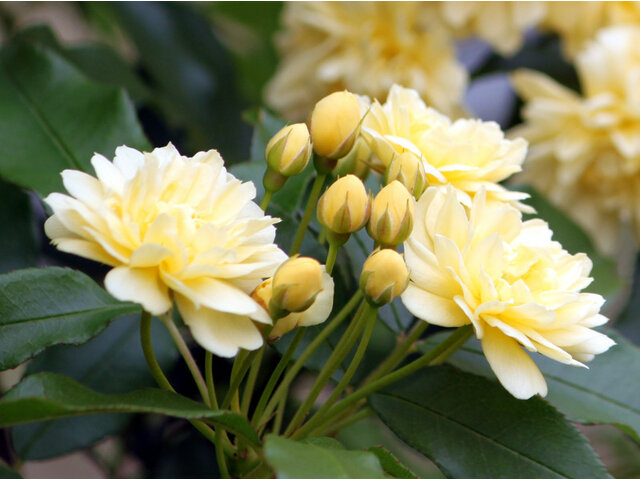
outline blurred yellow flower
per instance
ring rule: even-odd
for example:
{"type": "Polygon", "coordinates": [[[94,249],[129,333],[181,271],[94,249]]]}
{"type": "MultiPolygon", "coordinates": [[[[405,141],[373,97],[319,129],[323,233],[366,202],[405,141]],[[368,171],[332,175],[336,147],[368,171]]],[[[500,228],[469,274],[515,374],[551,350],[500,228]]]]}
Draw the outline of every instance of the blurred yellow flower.
{"type": "Polygon", "coordinates": [[[532,1],[494,1],[490,2],[474,1],[446,1],[441,3],[440,10],[442,17],[456,37],[462,38],[470,36],[476,36],[490,43],[495,50],[504,55],[514,54],[523,45],[523,33],[528,29],[535,26],[545,17],[546,9],[546,2],[532,1]]]}
{"type": "Polygon", "coordinates": [[[382,168],[386,169],[397,155],[409,151],[422,160],[429,185],[452,185],[457,189],[461,201],[469,207],[476,192],[484,188],[490,198],[506,202],[512,202],[523,211],[532,211],[518,201],[529,197],[523,193],[509,191],[497,183],[520,171],[526,154],[527,144],[523,139],[507,140],[496,122],[484,122],[480,120],[460,119],[453,122],[447,117],[426,106],[416,91],[395,85],[390,90],[387,102],[382,105],[374,100],[363,124],[362,134],[379,160],[382,168]]]}
{"type": "Polygon", "coordinates": [[[540,371],[522,347],[531,352],[538,352],[561,363],[578,366],[610,348],[615,342],[591,328],[605,324],[607,319],[598,312],[605,300],[599,295],[579,292],[593,280],[588,276],[593,264],[585,254],[570,255],[554,240],[546,223],[539,219],[522,222],[520,212],[505,203],[488,201],[483,189],[478,193],[469,209],[459,202],[453,187],[430,187],[417,203],[414,231],[405,244],[405,259],[410,271],[410,284],[401,299],[410,312],[427,322],[446,327],[455,327],[472,324],[489,364],[504,387],[515,397],[525,399],[537,394],[547,395],[546,383],[540,371]]]}
{"type": "Polygon", "coordinates": [[[384,100],[392,84],[401,83],[417,90],[435,107],[450,114],[457,114],[461,109],[462,98],[467,82],[467,75],[463,66],[456,61],[454,46],[442,22],[438,17],[436,4],[413,2],[290,2],[285,5],[282,20],[284,29],[276,40],[281,59],[278,71],[267,87],[265,97],[268,104],[291,121],[305,118],[317,100],[332,92],[345,89],[384,100]]]}
{"type": "Polygon", "coordinates": [[[227,172],[218,151],[199,152],[192,159],[183,156],[170,144],[148,154],[124,146],[117,149],[113,163],[98,153],[91,159],[98,178],[76,170],[62,171],[63,182],[70,195],[52,193],[45,199],[55,214],[45,222],[45,232],[60,250],[114,266],[105,278],[105,287],[116,298],[141,304],[145,310],[157,316],[169,312],[174,301],[197,342],[211,352],[227,357],[235,355],[239,348],[256,349],[263,344],[262,336],[253,321],[271,324],[269,314],[250,297],[252,290],[274,271],[287,257],[274,243],[276,219],[269,217],[252,201],[256,193],[253,183],[243,183],[227,172]]]}
{"type": "MultiPolygon", "coordinates": [[[[273,342],[278,340],[284,335],[295,328],[311,326],[323,323],[329,316],[333,308],[334,290],[334,283],[332,278],[326,271],[323,265],[322,270],[321,288],[318,294],[315,295],[313,303],[304,311],[291,313],[277,320],[273,328],[268,335],[268,341],[273,342]]],[[[269,278],[257,287],[252,293],[252,297],[267,310],[271,301],[273,288],[272,289],[273,278],[269,278]]]]}
{"type": "Polygon", "coordinates": [[[586,43],[594,38],[599,29],[611,26],[640,23],[640,3],[635,1],[585,1],[573,2],[562,1],[558,2],[545,2],[547,11],[545,18],[540,27],[556,32],[561,38],[563,43],[563,48],[569,57],[573,57],[586,46],[586,43]]]}
{"type": "Polygon", "coordinates": [[[527,138],[531,144],[523,179],[545,193],[552,202],[562,209],[589,233],[597,246],[605,253],[612,254],[618,249],[621,226],[628,223],[635,228],[636,234],[640,239],[640,104],[640,25],[603,29],[592,43],[577,56],[576,64],[584,95],[579,95],[540,73],[525,71],[516,72],[512,78],[517,91],[527,102],[523,110],[524,124],[514,129],[513,134],[527,138]]]}

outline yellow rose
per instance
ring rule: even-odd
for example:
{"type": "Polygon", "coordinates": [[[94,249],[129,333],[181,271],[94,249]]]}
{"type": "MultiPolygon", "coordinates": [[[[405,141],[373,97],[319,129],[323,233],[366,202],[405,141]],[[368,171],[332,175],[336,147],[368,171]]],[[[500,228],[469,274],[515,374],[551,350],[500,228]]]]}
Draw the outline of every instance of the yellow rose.
{"type": "Polygon", "coordinates": [[[307,257],[295,257],[288,260],[278,267],[273,277],[272,287],[273,291],[269,306],[270,312],[294,312],[299,312],[307,309],[313,302],[316,296],[320,292],[322,285],[322,267],[317,260],[307,257]]]}
{"type": "Polygon", "coordinates": [[[46,233],[58,249],[113,266],[104,280],[105,288],[118,300],[138,302],[147,311],[155,315],[167,314],[175,301],[185,323],[190,328],[194,338],[207,350],[224,357],[234,356],[240,348],[257,350],[263,343],[262,336],[254,321],[271,325],[269,314],[249,296],[254,288],[273,272],[288,257],[274,244],[276,219],[269,217],[252,201],[256,193],[253,183],[243,183],[227,172],[218,151],[199,152],[192,159],[183,156],[170,144],[147,154],[127,147],[118,147],[113,163],[101,155],[95,154],[91,161],[98,178],[79,171],[66,170],[61,173],[65,187],[71,196],[53,192],[45,200],[55,213],[45,223],[46,233]]]}
{"type": "Polygon", "coordinates": [[[346,91],[332,93],[318,102],[315,106],[311,115],[311,134],[314,150],[318,155],[332,159],[337,160],[345,155],[351,150],[358,134],[361,118],[359,101],[355,95],[346,91]]]}
{"type": "Polygon", "coordinates": [[[393,181],[379,191],[372,203],[371,214],[367,229],[371,237],[379,244],[384,247],[394,247],[405,241],[412,231],[415,203],[414,199],[406,188],[399,181],[393,181]]]}
{"type": "Polygon", "coordinates": [[[411,152],[406,151],[398,155],[396,155],[387,168],[385,174],[385,183],[388,184],[396,180],[403,184],[408,191],[418,200],[428,185],[424,168],[422,161],[411,152]]]}
{"type": "Polygon", "coordinates": [[[371,204],[369,196],[362,181],[354,175],[350,174],[340,178],[331,185],[319,199],[317,213],[319,221],[331,231],[340,234],[347,234],[355,232],[365,226],[370,216],[371,204]]]}
{"type": "MultiPolygon", "coordinates": [[[[321,288],[319,292],[315,297],[313,302],[305,311],[291,313],[277,320],[268,337],[269,342],[274,342],[293,329],[299,327],[313,326],[324,322],[329,316],[333,307],[334,287],[334,283],[332,278],[325,270],[323,265],[322,270],[321,288]]],[[[272,297],[272,285],[273,279],[269,278],[256,288],[252,294],[252,297],[267,310],[272,297]]]]}
{"type": "Polygon", "coordinates": [[[409,280],[409,275],[408,270],[402,255],[394,250],[388,249],[382,249],[374,252],[368,257],[363,266],[360,278],[360,287],[364,293],[368,301],[375,306],[381,306],[390,302],[402,294],[407,287],[409,280]]]}
{"type": "Polygon", "coordinates": [[[265,150],[265,155],[267,163],[270,169],[286,177],[297,175],[304,170],[308,163],[311,156],[311,141],[309,132],[306,125],[301,123],[286,126],[274,135],[268,143],[265,150]]]}
{"type": "Polygon", "coordinates": [[[525,399],[537,394],[546,395],[547,387],[541,372],[522,347],[568,365],[578,366],[614,345],[612,339],[592,329],[608,320],[598,312],[605,301],[600,295],[580,292],[593,280],[588,276],[592,265],[586,254],[571,255],[552,239],[552,232],[544,221],[537,219],[522,222],[520,212],[507,204],[488,200],[484,190],[479,191],[468,210],[458,199],[455,190],[450,187],[429,187],[417,204],[414,230],[404,245],[405,258],[410,271],[410,283],[401,300],[412,314],[430,323],[446,327],[456,327],[472,324],[487,359],[501,384],[515,397],[525,399]]]}

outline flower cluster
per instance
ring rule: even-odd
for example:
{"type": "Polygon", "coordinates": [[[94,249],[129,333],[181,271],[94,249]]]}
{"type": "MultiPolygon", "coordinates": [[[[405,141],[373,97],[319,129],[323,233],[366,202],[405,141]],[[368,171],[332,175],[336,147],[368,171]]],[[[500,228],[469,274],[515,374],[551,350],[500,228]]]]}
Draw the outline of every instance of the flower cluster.
{"type": "Polygon", "coordinates": [[[274,244],[276,219],[267,216],[252,200],[256,195],[253,183],[242,183],[226,171],[221,156],[214,150],[199,153],[192,158],[182,157],[171,144],[147,154],[125,147],[117,148],[113,163],[98,153],[91,159],[97,178],[75,170],[62,171],[64,184],[71,196],[54,192],[45,199],[55,214],[44,224],[46,232],[58,249],[101,262],[114,267],[105,277],[105,287],[117,299],[140,303],[146,311],[156,315],[168,313],[174,300],[185,322],[190,328],[195,339],[205,348],[221,356],[234,356],[239,348],[254,349],[263,345],[262,335],[254,322],[271,324],[271,317],[250,295],[253,289],[274,271],[288,257],[274,244]]]}
{"type": "Polygon", "coordinates": [[[276,40],[282,60],[277,73],[268,86],[265,95],[266,102],[286,117],[292,119],[304,119],[317,100],[332,92],[344,89],[384,99],[392,84],[401,83],[417,90],[435,107],[449,114],[461,114],[460,106],[467,80],[465,68],[456,61],[454,48],[443,24],[438,18],[435,4],[412,2],[292,2],[286,4],[283,15],[284,30],[276,40]]]}
{"type": "Polygon", "coordinates": [[[453,187],[430,187],[418,202],[414,232],[405,244],[405,256],[411,272],[411,283],[402,297],[405,306],[417,317],[439,326],[456,327],[471,323],[493,370],[504,387],[517,398],[528,398],[535,394],[546,395],[547,390],[544,378],[532,360],[521,347],[569,365],[579,366],[610,347],[614,341],[591,328],[603,324],[608,320],[598,313],[604,301],[600,295],[579,292],[590,283],[591,262],[584,254],[570,255],[557,243],[551,240],[552,233],[544,221],[537,219],[522,222],[520,213],[508,205],[488,200],[483,189],[476,195],[469,209],[460,203],[453,187]]]}
{"type": "Polygon", "coordinates": [[[529,71],[518,71],[512,77],[515,88],[526,102],[523,112],[525,123],[515,129],[513,133],[527,138],[531,144],[530,152],[523,179],[544,193],[588,232],[601,250],[611,255],[618,248],[621,225],[630,224],[640,237],[640,102],[640,27],[634,26],[605,28],[577,57],[576,63],[583,94],[579,95],[540,73],[529,71]]]}
{"type": "Polygon", "coordinates": [[[422,320],[446,327],[456,327],[471,324],[489,362],[501,383],[517,398],[528,398],[535,394],[546,395],[546,385],[541,373],[522,347],[569,365],[579,366],[610,347],[614,342],[591,328],[607,322],[599,312],[604,300],[599,294],[580,293],[590,282],[591,261],[583,254],[570,255],[554,240],[546,223],[539,219],[522,222],[522,212],[533,210],[519,202],[527,195],[507,190],[498,183],[520,170],[528,148],[524,139],[507,140],[495,123],[461,119],[454,122],[425,105],[414,91],[394,85],[385,104],[373,101],[363,124],[362,133],[374,155],[373,166],[386,174],[385,178],[395,184],[399,161],[409,155],[419,160],[429,187],[419,198],[413,217],[413,230],[403,245],[411,283],[401,297],[409,311],[422,320]]]}

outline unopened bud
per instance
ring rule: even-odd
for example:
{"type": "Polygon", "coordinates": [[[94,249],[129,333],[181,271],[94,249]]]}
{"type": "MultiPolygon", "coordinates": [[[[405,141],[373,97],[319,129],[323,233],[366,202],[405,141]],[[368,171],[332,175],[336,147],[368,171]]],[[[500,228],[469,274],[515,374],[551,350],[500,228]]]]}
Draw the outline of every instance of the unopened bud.
{"type": "Polygon", "coordinates": [[[369,303],[375,306],[381,306],[390,302],[404,292],[408,285],[409,279],[408,270],[402,255],[394,250],[388,249],[382,249],[372,253],[364,263],[360,279],[360,287],[364,293],[366,298],[369,303]]]}
{"type": "Polygon", "coordinates": [[[311,134],[314,150],[318,155],[336,160],[346,155],[351,149],[358,135],[361,122],[360,106],[357,97],[349,92],[343,91],[333,93],[319,101],[315,106],[311,116],[311,134]]]}
{"type": "Polygon", "coordinates": [[[272,295],[269,304],[269,311],[276,316],[282,312],[300,312],[306,310],[311,305],[322,288],[322,267],[317,260],[307,257],[294,257],[282,263],[273,276],[272,289],[272,295]]]}
{"type": "Polygon", "coordinates": [[[343,176],[349,174],[354,174],[364,181],[368,175],[370,170],[370,160],[372,156],[372,152],[369,146],[362,137],[358,137],[353,147],[349,153],[338,161],[335,172],[338,176],[343,176]]]}
{"type": "MultiPolygon", "coordinates": [[[[274,342],[278,340],[287,333],[297,327],[317,325],[325,321],[330,314],[333,307],[334,289],[334,285],[332,277],[326,273],[323,268],[322,277],[322,289],[316,296],[310,307],[301,312],[290,313],[276,320],[273,328],[268,331],[268,342],[274,342]]],[[[269,311],[269,305],[272,297],[273,287],[272,289],[273,278],[269,278],[263,282],[252,292],[251,297],[266,310],[269,311]]],[[[268,326],[261,324],[257,324],[258,327],[268,328],[268,326]]]]}
{"type": "Polygon", "coordinates": [[[399,182],[395,180],[380,190],[373,200],[370,219],[367,228],[370,235],[377,243],[384,247],[394,247],[406,240],[413,230],[413,220],[415,212],[415,201],[407,189],[399,182]]]}
{"type": "Polygon", "coordinates": [[[362,228],[368,222],[371,206],[371,201],[362,181],[354,175],[346,175],[333,183],[320,198],[317,212],[319,221],[331,231],[340,234],[350,234],[362,228]]]}
{"type": "Polygon", "coordinates": [[[416,200],[418,200],[428,185],[427,179],[422,161],[413,153],[406,151],[394,157],[394,158],[388,166],[385,175],[385,183],[388,184],[396,180],[403,184],[416,200]]]}
{"type": "Polygon", "coordinates": [[[276,133],[267,144],[265,151],[265,155],[268,166],[270,169],[286,177],[296,175],[303,171],[307,165],[311,156],[311,141],[309,132],[306,125],[301,123],[286,126],[276,133]]]}

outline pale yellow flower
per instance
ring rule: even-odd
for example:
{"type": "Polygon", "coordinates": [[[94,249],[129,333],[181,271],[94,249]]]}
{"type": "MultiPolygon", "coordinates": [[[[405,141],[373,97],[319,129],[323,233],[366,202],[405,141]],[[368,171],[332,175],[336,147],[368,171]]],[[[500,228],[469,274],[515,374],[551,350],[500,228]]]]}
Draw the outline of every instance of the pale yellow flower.
{"type": "MultiPolygon", "coordinates": [[[[299,327],[306,327],[321,324],[329,317],[333,307],[334,291],[334,283],[332,277],[326,271],[325,267],[322,265],[322,275],[320,292],[316,295],[312,304],[304,311],[291,313],[277,320],[268,337],[269,341],[274,342],[293,329],[299,327]]],[[[269,278],[257,287],[251,296],[267,310],[272,297],[273,287],[272,289],[273,278],[269,278]]]]}
{"type": "Polygon", "coordinates": [[[496,122],[484,122],[480,120],[460,119],[453,122],[447,117],[426,106],[415,91],[394,84],[384,105],[374,100],[362,126],[362,134],[379,160],[382,167],[386,169],[397,155],[409,151],[422,160],[429,185],[452,185],[457,189],[461,201],[469,206],[476,191],[484,188],[491,199],[512,202],[524,211],[532,211],[517,201],[528,197],[524,193],[508,191],[498,183],[520,170],[526,154],[527,144],[523,139],[507,140],[496,122]]]}
{"type": "Polygon", "coordinates": [[[515,397],[525,399],[537,394],[546,395],[547,387],[541,372],[522,347],[568,365],[578,366],[608,349],[615,342],[591,328],[605,324],[607,319],[598,312],[604,301],[600,295],[580,292],[593,280],[588,276],[593,264],[585,254],[570,255],[554,240],[546,223],[539,219],[522,222],[520,212],[507,204],[488,201],[482,189],[475,197],[472,206],[468,209],[458,201],[455,190],[450,187],[429,187],[418,202],[413,233],[404,245],[405,258],[410,274],[410,284],[401,299],[410,312],[427,322],[446,327],[456,327],[472,324],[487,359],[500,382],[515,397]]]}
{"type": "Polygon", "coordinates": [[[527,138],[531,145],[523,179],[532,184],[587,231],[600,250],[611,255],[619,247],[621,225],[631,224],[640,239],[640,25],[603,29],[589,47],[577,56],[576,64],[584,95],[579,95],[540,73],[525,71],[517,72],[512,78],[517,91],[527,102],[523,110],[524,125],[515,129],[513,133],[527,138]]]}
{"type": "Polygon", "coordinates": [[[417,90],[435,107],[450,114],[457,114],[461,109],[462,98],[467,82],[467,75],[463,66],[456,61],[454,45],[437,14],[436,4],[414,2],[291,2],[285,4],[282,20],[284,29],[276,39],[281,61],[277,72],[265,91],[266,102],[289,120],[305,119],[315,102],[329,93],[346,89],[384,100],[392,84],[401,83],[417,90]]]}
{"type": "Polygon", "coordinates": [[[494,1],[490,2],[476,1],[447,1],[441,3],[440,13],[454,35],[460,38],[471,36],[476,36],[490,43],[495,50],[504,55],[512,54],[521,48],[523,41],[523,35],[526,30],[537,25],[545,16],[546,10],[546,2],[532,1],[494,1]]]}
{"type": "Polygon", "coordinates": [[[52,193],[45,199],[54,212],[45,225],[46,232],[58,249],[113,266],[105,279],[105,287],[116,298],[141,304],[146,311],[158,315],[169,312],[174,299],[181,314],[196,340],[206,349],[221,356],[234,356],[239,348],[256,349],[263,344],[261,333],[253,322],[272,323],[268,313],[251,298],[250,292],[275,270],[287,257],[274,243],[276,219],[269,217],[252,201],[256,193],[253,183],[243,183],[227,172],[218,151],[199,152],[192,159],[183,156],[170,144],[148,154],[126,147],[118,147],[113,163],[101,155],[95,154],[91,161],[98,178],[76,170],[62,171],[63,182],[70,195],[52,193]]]}
{"type": "Polygon", "coordinates": [[[609,1],[569,2],[563,1],[561,2],[545,2],[547,10],[546,16],[541,26],[556,33],[561,37],[564,49],[569,57],[573,57],[586,46],[586,43],[594,38],[599,29],[611,26],[630,24],[640,24],[640,2],[634,1],[609,1]]]}
{"type": "Polygon", "coordinates": [[[368,302],[376,306],[381,306],[390,302],[402,294],[407,288],[409,281],[409,273],[405,262],[402,255],[394,250],[385,248],[383,249],[374,251],[364,262],[360,278],[360,287],[364,294],[368,302]]]}

